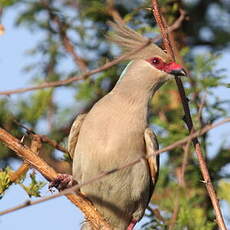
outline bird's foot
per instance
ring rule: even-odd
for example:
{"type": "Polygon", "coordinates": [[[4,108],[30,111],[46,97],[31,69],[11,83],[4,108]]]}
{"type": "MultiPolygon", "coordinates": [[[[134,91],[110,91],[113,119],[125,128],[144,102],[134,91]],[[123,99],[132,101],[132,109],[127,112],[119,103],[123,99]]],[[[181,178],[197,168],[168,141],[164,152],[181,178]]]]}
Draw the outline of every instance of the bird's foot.
{"type": "Polygon", "coordinates": [[[128,230],[133,230],[137,222],[137,220],[133,219],[132,220],[129,225],[127,229],[128,230]]]}
{"type": "Polygon", "coordinates": [[[68,174],[58,174],[58,175],[54,180],[49,183],[49,189],[50,189],[54,187],[60,191],[70,187],[74,184],[74,181],[72,176],[68,174]]]}

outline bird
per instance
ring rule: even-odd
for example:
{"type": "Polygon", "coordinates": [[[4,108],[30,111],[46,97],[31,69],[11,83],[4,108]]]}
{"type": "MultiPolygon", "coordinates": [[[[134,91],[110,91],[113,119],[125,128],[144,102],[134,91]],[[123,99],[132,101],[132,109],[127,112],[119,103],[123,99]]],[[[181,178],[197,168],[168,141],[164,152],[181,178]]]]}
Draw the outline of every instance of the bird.
{"type": "MultiPolygon", "coordinates": [[[[126,59],[129,63],[123,71],[119,79],[112,90],[93,105],[90,111],[86,114],[82,114],[78,115],[71,128],[68,140],[68,151],[73,159],[72,178],[79,183],[86,182],[97,175],[120,167],[148,154],[152,154],[151,157],[140,161],[131,167],[127,167],[110,174],[100,179],[81,187],[80,190],[93,204],[97,210],[115,230],[133,230],[137,222],[141,220],[153,194],[154,188],[157,182],[159,171],[159,155],[154,154],[159,148],[157,138],[154,132],[148,126],[148,105],[150,100],[158,89],[167,81],[175,77],[186,76],[186,73],[180,64],[175,63],[167,53],[154,43],[149,43],[146,47],[133,54],[129,55],[126,59]]],[[[148,39],[118,20],[109,23],[115,32],[108,38],[117,44],[126,52],[130,52],[146,43],[148,39]]],[[[86,221],[81,228],[87,230],[92,229],[90,223],[86,221]]],[[[71,183],[67,179],[65,184],[71,183]]]]}

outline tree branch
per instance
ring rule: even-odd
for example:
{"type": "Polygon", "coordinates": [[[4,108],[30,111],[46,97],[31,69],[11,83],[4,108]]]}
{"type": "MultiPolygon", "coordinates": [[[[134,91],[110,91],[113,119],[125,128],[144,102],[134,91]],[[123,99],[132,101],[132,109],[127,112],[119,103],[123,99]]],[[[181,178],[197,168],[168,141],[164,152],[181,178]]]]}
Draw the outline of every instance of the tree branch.
{"type": "MultiPolygon", "coordinates": [[[[73,82],[83,80],[94,74],[98,73],[110,68],[115,65],[119,63],[130,56],[138,52],[142,49],[149,45],[150,42],[156,42],[160,40],[161,39],[161,35],[157,35],[154,39],[149,39],[146,43],[134,50],[125,54],[110,62],[109,62],[102,66],[93,70],[87,72],[80,75],[63,80],[56,81],[50,82],[46,82],[39,85],[26,88],[22,88],[13,90],[2,91],[1,90],[0,95],[10,95],[18,93],[22,93],[40,89],[55,87],[67,85],[73,82]]],[[[183,21],[185,14],[186,13],[182,12],[181,13],[180,17],[176,20],[174,24],[167,29],[167,33],[169,33],[176,29],[180,27],[182,21],[183,21]]]]}
{"type": "MultiPolygon", "coordinates": [[[[109,171],[107,171],[97,175],[89,180],[81,184],[78,184],[72,187],[58,193],[41,199],[36,201],[28,201],[23,204],[20,205],[0,212],[0,216],[20,209],[29,206],[44,202],[64,195],[68,196],[73,195],[72,193],[78,190],[82,187],[89,184],[101,179],[102,178],[118,171],[132,166],[136,164],[144,159],[147,159],[158,154],[169,151],[177,147],[185,144],[209,131],[210,130],[222,125],[228,122],[230,122],[230,117],[214,124],[211,124],[207,125],[203,128],[191,134],[187,137],[172,144],[155,152],[154,154],[149,154],[145,156],[140,157],[133,161],[118,168],[113,169],[109,171]]],[[[7,140],[6,142],[5,138],[1,135],[6,133],[7,137],[9,136],[18,142],[18,140],[10,135],[4,130],[0,128],[0,142],[1,141],[7,144],[12,150],[16,151],[22,149],[20,148],[15,148],[9,145],[7,140]]],[[[45,169],[39,170],[36,164],[32,161],[31,164],[35,167],[44,175],[48,174],[43,172],[48,170],[45,169]]],[[[46,163],[41,160],[43,165],[44,164],[44,162],[47,167],[46,163]]],[[[28,151],[31,153],[31,150],[25,150],[28,151]]],[[[52,167],[51,170],[53,171],[52,167]]]]}
{"type": "MultiPolygon", "coordinates": [[[[14,152],[39,171],[46,179],[50,181],[56,178],[58,174],[55,171],[52,167],[51,167],[31,150],[30,148],[25,145],[22,144],[18,139],[14,137],[6,131],[4,129],[0,128],[0,141],[1,141],[7,145],[7,147],[14,151],[14,152]]],[[[72,193],[66,195],[69,200],[77,206],[79,207],[86,217],[92,224],[95,230],[96,229],[111,229],[111,228],[105,221],[97,211],[90,201],[89,201],[81,194],[72,193]]]]}
{"type": "MultiPolygon", "coordinates": [[[[216,194],[213,186],[211,180],[205,160],[203,156],[200,144],[197,138],[193,138],[193,143],[198,159],[202,175],[204,179],[206,188],[208,192],[210,198],[216,215],[216,220],[218,225],[221,230],[227,230],[224,221],[216,194]]],[[[157,0],[152,0],[153,12],[153,14],[157,22],[157,23],[160,28],[163,39],[163,42],[168,54],[171,56],[173,60],[175,60],[175,56],[174,51],[172,45],[174,42],[166,31],[167,31],[167,25],[162,14],[161,15],[157,0]]],[[[185,118],[184,120],[188,128],[190,134],[191,133],[193,132],[193,123],[188,103],[183,85],[182,81],[177,77],[175,77],[175,78],[181,99],[183,107],[185,114],[185,118]]]]}
{"type": "Polygon", "coordinates": [[[87,66],[85,62],[82,58],[78,56],[76,50],[75,52],[74,46],[72,42],[67,35],[66,24],[57,16],[59,15],[54,15],[49,7],[49,5],[47,8],[51,18],[58,25],[59,35],[61,41],[65,49],[72,57],[75,63],[79,68],[82,72],[86,72],[88,70],[87,66]]]}
{"type": "MultiPolygon", "coordinates": [[[[41,139],[39,140],[43,142],[43,143],[47,143],[48,144],[56,149],[57,149],[65,153],[68,153],[68,150],[59,144],[55,141],[49,138],[48,136],[35,133],[36,132],[32,129],[27,127],[15,119],[14,118],[14,123],[15,123],[22,128],[26,130],[27,133],[32,135],[32,137],[36,136],[41,139]]],[[[33,149],[32,151],[34,152],[33,149]]]]}

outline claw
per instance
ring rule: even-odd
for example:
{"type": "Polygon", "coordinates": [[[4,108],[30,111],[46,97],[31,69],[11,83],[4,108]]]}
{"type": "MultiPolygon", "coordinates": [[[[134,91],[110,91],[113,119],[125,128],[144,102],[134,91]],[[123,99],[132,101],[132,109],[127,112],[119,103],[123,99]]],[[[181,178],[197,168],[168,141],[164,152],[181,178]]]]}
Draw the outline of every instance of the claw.
{"type": "Polygon", "coordinates": [[[54,180],[50,182],[49,187],[50,190],[54,187],[60,191],[61,190],[63,190],[72,186],[74,181],[73,180],[72,176],[68,174],[59,174],[54,180]]]}

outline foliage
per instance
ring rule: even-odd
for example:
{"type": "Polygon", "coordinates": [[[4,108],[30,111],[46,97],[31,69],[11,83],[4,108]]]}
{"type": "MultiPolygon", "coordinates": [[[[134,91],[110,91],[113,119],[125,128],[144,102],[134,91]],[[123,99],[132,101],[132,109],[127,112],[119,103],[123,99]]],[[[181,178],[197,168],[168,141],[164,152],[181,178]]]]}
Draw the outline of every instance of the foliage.
{"type": "Polygon", "coordinates": [[[36,176],[34,172],[33,173],[29,173],[31,174],[29,175],[31,180],[31,184],[30,182],[29,186],[24,186],[26,185],[22,184],[21,185],[23,188],[31,198],[31,196],[38,197],[40,197],[40,189],[44,187],[46,184],[45,182],[39,181],[36,180],[36,176]]]}
{"type": "MultiPolygon", "coordinates": [[[[31,77],[30,83],[36,84],[66,79],[81,72],[74,61],[72,54],[64,48],[61,33],[65,29],[67,35],[73,43],[76,52],[90,69],[100,66],[120,53],[119,49],[106,41],[105,35],[109,30],[107,22],[112,19],[111,12],[117,11],[131,27],[151,38],[159,31],[154,24],[152,13],[149,9],[150,1],[127,1],[84,0],[74,1],[69,0],[57,1],[51,0],[49,1],[3,1],[4,10],[19,6],[18,15],[14,22],[17,27],[23,27],[36,34],[42,34],[41,38],[34,47],[28,47],[27,55],[31,56],[31,61],[24,69],[31,77]]],[[[228,10],[230,6],[227,1],[181,1],[161,0],[163,12],[167,15],[167,20],[171,25],[179,15],[179,10],[182,6],[189,16],[189,20],[185,20],[179,30],[173,32],[179,50],[190,73],[190,78],[184,80],[194,122],[197,129],[228,115],[230,100],[223,100],[215,95],[220,86],[225,87],[229,85],[223,82],[226,80],[225,72],[216,66],[221,57],[218,52],[229,45],[230,32],[224,21],[220,15],[229,16],[228,10]],[[201,46],[205,51],[197,52],[201,46]],[[219,20],[213,21],[219,14],[219,20]],[[200,114],[201,104],[203,104],[203,108],[200,114]]],[[[5,97],[0,97],[0,125],[20,139],[26,131],[15,123],[16,120],[37,132],[43,127],[44,133],[60,143],[67,137],[71,123],[77,113],[88,111],[95,102],[109,91],[114,85],[124,66],[120,64],[85,80],[62,87],[61,97],[57,88],[34,91],[16,99],[5,97]]],[[[194,149],[190,146],[188,150],[188,156],[185,160],[185,149],[180,147],[164,155],[164,162],[161,166],[159,181],[151,204],[159,211],[162,218],[146,213],[148,220],[142,228],[149,229],[191,229],[213,230],[218,228],[213,222],[214,213],[206,191],[202,183],[197,160],[194,156],[194,149]],[[187,159],[187,163],[184,178],[181,179],[182,162],[187,159]],[[176,221],[173,225],[173,219],[176,212],[176,221]]],[[[183,120],[183,112],[175,83],[171,81],[164,85],[151,102],[149,119],[158,137],[161,147],[166,146],[186,136],[187,132],[183,120]]],[[[209,143],[209,135],[207,134],[200,138],[205,152],[213,181],[218,188],[218,196],[229,204],[229,182],[225,180],[229,175],[222,172],[228,166],[229,158],[229,146],[221,146],[212,156],[207,151],[213,143],[209,143]]],[[[18,159],[13,152],[9,150],[0,143],[0,163],[2,167],[11,166],[14,158],[18,159]]],[[[30,174],[31,184],[22,186],[30,196],[40,196],[39,190],[44,186],[43,182],[37,182],[34,173],[30,174]]],[[[42,151],[41,156],[55,166],[59,163],[53,149],[45,145],[42,151]]],[[[0,174],[0,190],[3,192],[11,185],[7,171],[2,170],[0,174]]]]}
{"type": "Polygon", "coordinates": [[[7,167],[5,170],[1,170],[0,173],[0,197],[2,197],[4,192],[5,192],[6,189],[10,186],[11,182],[9,172],[8,174],[9,169],[7,167]]]}

